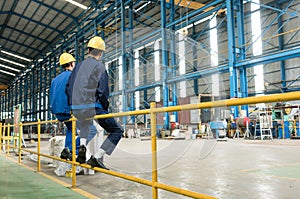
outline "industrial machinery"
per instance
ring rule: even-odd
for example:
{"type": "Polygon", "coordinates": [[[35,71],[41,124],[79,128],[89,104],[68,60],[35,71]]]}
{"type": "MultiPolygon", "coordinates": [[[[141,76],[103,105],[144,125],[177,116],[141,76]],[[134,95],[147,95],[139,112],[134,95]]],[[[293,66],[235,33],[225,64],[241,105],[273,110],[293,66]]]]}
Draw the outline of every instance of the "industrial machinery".
{"type": "Polygon", "coordinates": [[[226,137],[227,131],[227,123],[224,119],[224,121],[215,121],[209,122],[210,129],[212,130],[214,135],[215,135],[215,138],[219,141],[227,141],[228,139],[227,135],[226,137]]]}

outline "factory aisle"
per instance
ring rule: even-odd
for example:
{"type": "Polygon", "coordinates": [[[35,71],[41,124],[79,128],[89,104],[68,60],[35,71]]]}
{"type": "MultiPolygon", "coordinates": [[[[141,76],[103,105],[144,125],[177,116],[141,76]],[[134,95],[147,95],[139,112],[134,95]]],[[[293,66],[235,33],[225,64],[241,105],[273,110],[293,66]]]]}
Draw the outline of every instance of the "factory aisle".
{"type": "Polygon", "coordinates": [[[69,199],[73,198],[80,199],[89,198],[82,195],[72,189],[47,178],[44,176],[20,165],[4,156],[4,154],[0,154],[0,176],[1,174],[0,183],[0,191],[1,195],[0,198],[12,198],[16,199],[31,198],[35,199],[36,198],[50,199],[59,198],[69,199]]]}
{"type": "MultiPolygon", "coordinates": [[[[214,139],[179,140],[162,140],[157,140],[158,158],[158,179],[160,183],[171,185],[223,199],[239,199],[244,198],[255,199],[260,198],[275,199],[279,198],[298,199],[300,194],[300,140],[285,139],[263,140],[229,139],[225,141],[218,141],[214,139]]],[[[35,172],[38,163],[31,160],[29,154],[24,153],[21,166],[16,163],[18,157],[12,154],[8,157],[1,152],[0,157],[0,189],[1,193],[0,198],[49,198],[54,199],[85,198],[118,199],[152,199],[152,192],[151,187],[98,172],[93,175],[77,175],[76,180],[76,189],[70,189],[72,178],[55,176],[54,168],[49,166],[50,160],[42,158],[40,175],[35,172]]],[[[123,173],[150,180],[151,176],[151,140],[142,141],[138,139],[122,139],[113,154],[104,158],[105,164],[113,171],[123,173]]],[[[188,199],[188,197],[159,189],[159,199],[188,199]]],[[[49,142],[44,140],[41,144],[41,152],[47,154],[49,150],[49,142]]],[[[36,147],[32,146],[31,150],[35,151],[36,147]]]]}

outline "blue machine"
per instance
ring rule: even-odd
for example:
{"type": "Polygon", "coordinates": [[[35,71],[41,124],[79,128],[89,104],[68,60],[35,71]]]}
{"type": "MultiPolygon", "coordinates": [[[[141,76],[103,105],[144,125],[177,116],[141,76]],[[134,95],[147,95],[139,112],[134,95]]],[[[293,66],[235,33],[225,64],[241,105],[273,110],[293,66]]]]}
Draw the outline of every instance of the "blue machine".
{"type": "Polygon", "coordinates": [[[227,126],[227,122],[223,121],[211,121],[213,122],[209,122],[210,127],[213,132],[214,132],[215,136],[218,140],[222,140],[226,139],[227,140],[226,134],[227,132],[226,133],[227,126]]]}

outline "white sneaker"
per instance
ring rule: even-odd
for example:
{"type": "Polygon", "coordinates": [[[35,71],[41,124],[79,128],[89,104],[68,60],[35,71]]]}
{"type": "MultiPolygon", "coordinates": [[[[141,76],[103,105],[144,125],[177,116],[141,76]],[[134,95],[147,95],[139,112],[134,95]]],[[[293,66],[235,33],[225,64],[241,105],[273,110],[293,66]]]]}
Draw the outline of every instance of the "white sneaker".
{"type": "Polygon", "coordinates": [[[83,168],[80,166],[76,166],[76,173],[77,175],[80,174],[82,175],[82,172],[84,172],[84,168],[83,168]]]}
{"type": "Polygon", "coordinates": [[[94,175],[95,173],[95,171],[91,169],[83,168],[84,172],[84,175],[94,175]]]}

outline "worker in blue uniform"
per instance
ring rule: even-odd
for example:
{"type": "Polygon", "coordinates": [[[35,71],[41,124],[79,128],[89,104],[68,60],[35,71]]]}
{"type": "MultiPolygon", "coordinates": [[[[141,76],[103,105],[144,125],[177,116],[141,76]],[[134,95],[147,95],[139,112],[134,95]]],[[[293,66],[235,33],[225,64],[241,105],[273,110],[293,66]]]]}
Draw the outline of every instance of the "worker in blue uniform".
{"type": "MultiPolygon", "coordinates": [[[[70,107],[68,103],[67,96],[65,92],[65,88],[71,72],[75,66],[75,60],[73,56],[68,53],[62,53],[59,59],[60,66],[64,68],[64,71],[54,78],[52,81],[50,89],[50,106],[52,114],[55,114],[56,118],[61,122],[64,122],[67,128],[66,136],[65,141],[65,147],[61,154],[61,158],[66,159],[71,159],[72,143],[72,122],[68,121],[71,117],[71,112],[70,107]]],[[[96,135],[97,131],[95,126],[92,126],[90,135],[89,139],[92,139],[93,136],[96,135]]],[[[79,136],[76,140],[76,153],[77,155],[80,144],[80,140],[79,136]]]]}
{"type": "MultiPolygon", "coordinates": [[[[77,162],[82,163],[86,162],[85,152],[86,152],[87,139],[91,126],[92,120],[87,118],[92,118],[96,115],[107,114],[109,105],[109,98],[108,75],[105,66],[100,61],[102,54],[105,50],[105,44],[102,38],[97,35],[89,40],[88,45],[88,58],[76,65],[70,77],[66,88],[66,92],[68,96],[69,104],[71,105],[72,111],[75,116],[79,121],[77,126],[80,130],[80,143],[81,145],[78,152],[77,162]]],[[[97,152],[91,156],[87,163],[93,167],[98,167],[108,169],[103,163],[103,156],[106,154],[111,155],[122,136],[124,131],[120,124],[113,118],[105,118],[103,119],[97,119],[97,121],[104,130],[110,134],[108,136],[104,141],[97,152]]]]}

